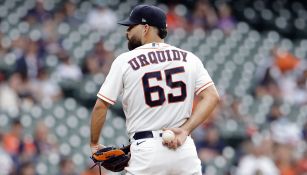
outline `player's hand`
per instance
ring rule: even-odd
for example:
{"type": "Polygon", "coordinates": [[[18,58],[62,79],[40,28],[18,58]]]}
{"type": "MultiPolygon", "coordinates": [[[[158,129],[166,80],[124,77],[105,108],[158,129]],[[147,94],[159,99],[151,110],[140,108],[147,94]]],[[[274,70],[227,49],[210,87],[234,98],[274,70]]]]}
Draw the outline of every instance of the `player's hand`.
{"type": "Polygon", "coordinates": [[[105,146],[101,144],[90,144],[90,146],[92,154],[93,154],[99,150],[103,148],[105,148],[105,146]]]}
{"type": "Polygon", "coordinates": [[[163,145],[164,145],[171,149],[176,149],[182,145],[183,145],[186,140],[187,136],[188,136],[188,132],[185,129],[181,128],[164,128],[163,131],[166,130],[170,130],[174,132],[175,136],[175,138],[171,141],[168,142],[164,141],[163,140],[163,145]]]}

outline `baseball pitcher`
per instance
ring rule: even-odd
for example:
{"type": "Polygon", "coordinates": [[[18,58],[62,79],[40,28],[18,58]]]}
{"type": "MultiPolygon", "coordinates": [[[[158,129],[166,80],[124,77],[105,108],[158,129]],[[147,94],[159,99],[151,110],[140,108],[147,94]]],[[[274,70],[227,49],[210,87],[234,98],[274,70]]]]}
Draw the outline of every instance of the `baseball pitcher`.
{"type": "Polygon", "coordinates": [[[154,6],[144,5],[138,5],[132,11],[126,20],[118,23],[128,27],[126,34],[128,41],[128,48],[130,51],[119,55],[114,61],[108,74],[97,95],[98,98],[94,107],[91,120],[91,141],[90,145],[94,154],[101,148],[105,146],[99,144],[99,135],[105,121],[107,110],[109,106],[115,104],[118,97],[122,95],[122,103],[126,118],[127,131],[131,142],[130,150],[131,154],[124,167],[126,174],[141,175],[167,175],[171,174],[178,175],[201,175],[201,163],[197,154],[194,142],[190,135],[195,128],[208,119],[209,115],[219,102],[219,96],[212,80],[199,58],[190,52],[165,43],[163,39],[167,36],[167,32],[166,15],[161,9],[154,6]],[[162,134],[164,130],[171,130],[174,134],[174,139],[162,140],[162,134]],[[200,100],[192,115],[192,105],[195,95],[200,96],[200,100]]]}

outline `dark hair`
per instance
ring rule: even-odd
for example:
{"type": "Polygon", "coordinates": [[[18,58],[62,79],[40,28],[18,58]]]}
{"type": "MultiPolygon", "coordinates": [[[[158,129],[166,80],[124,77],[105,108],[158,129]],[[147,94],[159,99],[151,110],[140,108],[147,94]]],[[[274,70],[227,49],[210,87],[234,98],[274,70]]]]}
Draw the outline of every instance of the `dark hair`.
{"type": "Polygon", "coordinates": [[[165,28],[162,28],[158,29],[158,34],[161,39],[164,39],[167,35],[167,29],[165,28]]]}

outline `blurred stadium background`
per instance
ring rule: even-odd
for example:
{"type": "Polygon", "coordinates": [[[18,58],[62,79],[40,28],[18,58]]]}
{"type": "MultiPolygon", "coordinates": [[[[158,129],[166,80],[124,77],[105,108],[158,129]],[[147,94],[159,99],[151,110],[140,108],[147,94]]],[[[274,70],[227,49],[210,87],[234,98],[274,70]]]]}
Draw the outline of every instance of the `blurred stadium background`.
{"type": "MultiPolygon", "coordinates": [[[[96,94],[106,75],[114,58],[121,53],[127,51],[127,45],[124,27],[117,26],[116,22],[127,17],[133,6],[140,3],[154,4],[162,8],[167,12],[169,34],[165,42],[193,52],[201,58],[217,86],[222,98],[222,103],[214,113],[211,121],[197,129],[193,134],[203,166],[203,173],[207,175],[278,175],[301,175],[307,173],[307,63],[307,3],[301,0],[125,0],[0,0],[0,174],[35,175],[33,174],[68,175],[80,174],[85,175],[99,174],[97,169],[88,170],[92,164],[89,158],[89,131],[90,113],[96,99],[96,94]]],[[[101,141],[107,145],[119,145],[128,143],[120,101],[109,110],[101,141]]],[[[104,170],[105,175],[111,173],[104,170]]]]}

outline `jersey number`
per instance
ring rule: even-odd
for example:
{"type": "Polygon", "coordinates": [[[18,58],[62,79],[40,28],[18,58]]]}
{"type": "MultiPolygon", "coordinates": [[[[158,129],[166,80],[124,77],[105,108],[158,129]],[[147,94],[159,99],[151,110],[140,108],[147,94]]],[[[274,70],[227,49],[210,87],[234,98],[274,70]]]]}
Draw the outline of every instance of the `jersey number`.
{"type": "MultiPolygon", "coordinates": [[[[149,79],[154,78],[158,80],[159,81],[163,80],[162,79],[161,71],[157,71],[155,72],[151,72],[147,73],[142,77],[142,81],[143,85],[146,104],[150,106],[151,107],[155,107],[161,105],[165,102],[166,98],[165,96],[164,89],[160,86],[149,86],[149,79]],[[154,100],[152,99],[151,94],[153,93],[158,93],[158,99],[154,100]]],[[[173,103],[177,102],[184,101],[187,95],[186,90],[186,84],[182,81],[172,81],[172,75],[174,74],[181,73],[185,72],[184,67],[175,67],[177,68],[168,69],[164,71],[166,79],[166,85],[173,89],[176,88],[180,88],[181,92],[181,94],[176,96],[171,93],[167,94],[168,101],[169,103],[173,103]]]]}

